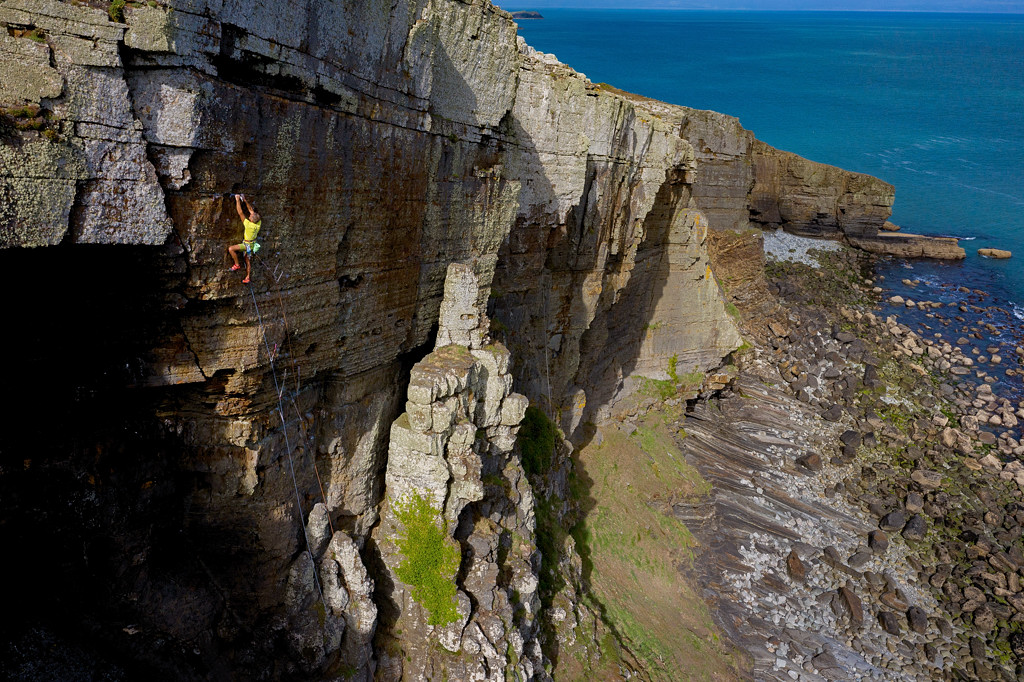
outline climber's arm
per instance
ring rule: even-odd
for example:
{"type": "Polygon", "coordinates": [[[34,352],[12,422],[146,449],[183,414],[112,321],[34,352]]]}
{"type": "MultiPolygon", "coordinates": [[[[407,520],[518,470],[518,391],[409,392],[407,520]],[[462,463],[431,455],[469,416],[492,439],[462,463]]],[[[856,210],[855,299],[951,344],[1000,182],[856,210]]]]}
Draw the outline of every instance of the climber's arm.
{"type": "Polygon", "coordinates": [[[261,219],[260,215],[253,205],[248,201],[247,197],[243,193],[242,200],[246,205],[249,212],[249,220],[255,223],[260,223],[261,219]]]}
{"type": "Polygon", "coordinates": [[[233,196],[235,196],[236,204],[236,210],[241,220],[244,221],[247,219],[247,215],[243,213],[241,204],[242,202],[241,196],[237,194],[233,196]]]}
{"type": "Polygon", "coordinates": [[[249,201],[245,194],[241,195],[242,199],[246,206],[250,214],[259,213],[255,209],[253,205],[249,201]]]}

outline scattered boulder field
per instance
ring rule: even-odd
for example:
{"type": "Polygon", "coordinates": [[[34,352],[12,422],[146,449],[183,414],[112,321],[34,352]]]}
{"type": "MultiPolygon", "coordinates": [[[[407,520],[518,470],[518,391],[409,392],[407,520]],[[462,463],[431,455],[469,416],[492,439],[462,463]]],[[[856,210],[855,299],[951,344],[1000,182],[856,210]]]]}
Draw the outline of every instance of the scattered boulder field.
{"type": "MultiPolygon", "coordinates": [[[[1000,321],[996,307],[983,305],[988,294],[965,287],[955,288],[960,304],[888,298],[865,255],[846,250],[819,254],[820,268],[798,261],[768,263],[769,285],[783,303],[782,311],[740,364],[739,378],[717,398],[694,406],[681,423],[683,453],[712,484],[711,513],[680,509],[707,550],[700,557],[709,595],[714,592],[722,627],[753,659],[756,679],[1019,680],[1024,671],[1024,449],[1019,427],[1024,416],[1020,366],[1024,353],[1010,321],[1000,321]]],[[[743,322],[753,336],[754,319],[743,322]]]]}

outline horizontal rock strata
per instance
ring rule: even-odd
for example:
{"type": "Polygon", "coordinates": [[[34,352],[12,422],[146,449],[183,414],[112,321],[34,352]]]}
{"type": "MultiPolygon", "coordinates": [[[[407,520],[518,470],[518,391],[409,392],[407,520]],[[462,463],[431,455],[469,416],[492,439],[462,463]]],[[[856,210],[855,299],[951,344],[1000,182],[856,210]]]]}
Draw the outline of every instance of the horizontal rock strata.
{"type": "MultiPolygon", "coordinates": [[[[3,539],[41,554],[57,545],[77,548],[39,572],[12,565],[10,580],[45,595],[52,612],[81,613],[108,648],[173,678],[196,666],[255,679],[273,659],[276,677],[334,674],[395,674],[395,651],[420,651],[410,670],[438,672],[419,626],[403,637],[390,619],[409,613],[381,601],[389,573],[373,535],[401,484],[390,449],[412,376],[447,329],[449,344],[472,346],[489,334],[517,360],[503,376],[577,440],[631,389],[630,376],[713,371],[742,341],[721,294],[707,250],[708,229],[779,223],[804,231],[867,233],[888,215],[888,185],[771,150],[728,117],[662,104],[599,86],[518,40],[511,16],[483,0],[371,2],[222,3],[217,0],[172,0],[104,9],[53,0],[0,0],[0,272],[16,296],[3,349],[17,363],[11,380],[21,396],[9,417],[20,426],[4,453],[0,492],[12,501],[3,539]],[[244,191],[264,217],[251,288],[227,269],[225,247],[242,237],[228,194],[244,191]],[[490,328],[460,327],[441,304],[451,263],[466,263],[478,284],[474,304],[493,318],[490,328]],[[45,514],[46,499],[74,500],[65,514],[45,514]],[[321,608],[326,639],[312,646],[321,608]],[[42,405],[72,417],[56,420],[42,405]]],[[[461,551],[480,558],[456,578],[463,594],[498,604],[473,613],[510,616],[491,574],[513,528],[519,534],[514,589],[528,605],[534,553],[528,484],[510,469],[490,500],[467,478],[462,509],[446,516],[461,551]],[[496,525],[477,533],[462,525],[475,513],[496,525]]],[[[468,620],[460,646],[475,640],[488,661],[540,677],[539,657],[513,613],[496,635],[493,620],[468,620]]],[[[483,465],[505,466],[515,427],[487,416],[477,445],[483,465]]],[[[48,609],[19,600],[10,622],[48,609]]],[[[476,389],[497,391],[477,368],[476,389]]],[[[433,494],[443,489],[440,478],[420,483],[433,494]]]]}

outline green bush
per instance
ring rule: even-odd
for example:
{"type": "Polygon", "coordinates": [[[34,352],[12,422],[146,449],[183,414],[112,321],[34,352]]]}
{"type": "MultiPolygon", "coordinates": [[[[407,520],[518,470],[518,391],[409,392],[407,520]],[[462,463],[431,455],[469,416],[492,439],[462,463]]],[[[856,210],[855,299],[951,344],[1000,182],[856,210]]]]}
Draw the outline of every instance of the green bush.
{"type": "Polygon", "coordinates": [[[417,492],[410,500],[395,505],[395,515],[404,527],[396,541],[404,559],[396,570],[396,576],[412,588],[412,598],[429,612],[428,624],[443,626],[458,620],[455,577],[461,562],[461,554],[458,544],[447,534],[447,525],[442,518],[440,512],[417,492]]]}
{"type": "Polygon", "coordinates": [[[124,11],[126,4],[126,0],[111,0],[108,10],[108,15],[111,20],[115,22],[124,23],[125,19],[124,15],[124,11]]]}
{"type": "Polygon", "coordinates": [[[527,409],[518,434],[523,466],[528,474],[537,475],[547,471],[551,466],[558,430],[554,423],[538,408],[530,405],[527,409]]]}

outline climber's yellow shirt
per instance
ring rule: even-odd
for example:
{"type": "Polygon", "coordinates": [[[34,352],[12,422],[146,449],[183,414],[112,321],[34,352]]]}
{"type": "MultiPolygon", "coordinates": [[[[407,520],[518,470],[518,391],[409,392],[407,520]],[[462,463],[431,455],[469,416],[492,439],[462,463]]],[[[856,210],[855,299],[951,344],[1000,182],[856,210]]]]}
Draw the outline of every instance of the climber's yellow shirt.
{"type": "Polygon", "coordinates": [[[255,240],[261,226],[261,221],[257,223],[254,223],[247,219],[243,219],[244,231],[244,240],[250,242],[255,240]]]}

